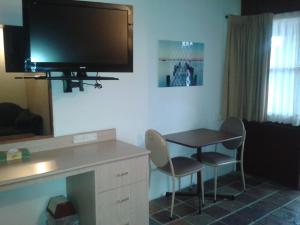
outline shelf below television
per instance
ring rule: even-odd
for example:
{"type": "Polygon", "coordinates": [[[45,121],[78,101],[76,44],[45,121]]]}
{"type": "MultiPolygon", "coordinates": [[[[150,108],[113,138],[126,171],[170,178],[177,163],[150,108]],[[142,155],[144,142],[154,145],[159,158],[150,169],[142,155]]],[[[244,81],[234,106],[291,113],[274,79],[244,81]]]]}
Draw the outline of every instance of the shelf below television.
{"type": "Polygon", "coordinates": [[[119,78],[111,77],[94,76],[80,77],[56,77],[38,76],[25,76],[23,77],[15,77],[15,79],[27,79],[44,80],[76,80],[80,81],[89,80],[119,80],[119,78]]]}
{"type": "Polygon", "coordinates": [[[51,73],[46,73],[46,75],[25,76],[21,77],[15,77],[15,79],[24,79],[45,80],[54,80],[63,81],[63,90],[65,93],[72,92],[73,88],[79,88],[80,91],[84,91],[83,85],[93,85],[91,84],[83,83],[83,81],[96,81],[96,82],[93,86],[98,89],[102,89],[102,84],[98,82],[100,81],[107,80],[119,80],[119,78],[112,77],[94,76],[87,76],[86,72],[78,72],[77,75],[73,75],[69,72],[65,72],[63,76],[51,76],[51,73]]]}

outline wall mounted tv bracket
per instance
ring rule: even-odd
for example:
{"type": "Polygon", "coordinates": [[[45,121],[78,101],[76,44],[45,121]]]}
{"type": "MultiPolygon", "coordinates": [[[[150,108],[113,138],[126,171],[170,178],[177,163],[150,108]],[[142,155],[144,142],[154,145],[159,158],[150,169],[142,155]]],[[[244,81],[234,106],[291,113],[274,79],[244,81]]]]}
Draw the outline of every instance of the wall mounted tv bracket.
{"type": "Polygon", "coordinates": [[[111,77],[106,77],[98,76],[98,72],[96,76],[87,76],[87,72],[81,71],[76,73],[74,72],[63,72],[63,76],[53,76],[52,77],[51,72],[46,72],[46,75],[24,76],[26,77],[15,77],[15,79],[25,79],[46,80],[59,80],[63,81],[63,92],[68,93],[72,92],[73,88],[79,88],[80,91],[84,91],[84,85],[90,85],[94,86],[96,88],[101,89],[103,85],[99,83],[99,81],[104,80],[119,80],[119,78],[111,77]],[[97,82],[93,85],[93,84],[84,83],[84,81],[95,81],[97,82]]]}
{"type": "Polygon", "coordinates": [[[72,92],[73,88],[79,88],[80,91],[84,91],[83,85],[91,85],[98,89],[100,89],[102,88],[102,84],[98,82],[102,80],[119,80],[118,78],[110,77],[106,77],[98,76],[98,74],[97,72],[97,76],[91,77],[93,76],[87,76],[87,73],[82,71],[76,73],[72,72],[64,72],[62,77],[52,77],[50,73],[48,74],[49,80],[63,80],[63,89],[65,93],[72,92]],[[93,84],[84,83],[84,81],[92,81],[90,80],[95,80],[96,82],[93,86],[93,84]]]}

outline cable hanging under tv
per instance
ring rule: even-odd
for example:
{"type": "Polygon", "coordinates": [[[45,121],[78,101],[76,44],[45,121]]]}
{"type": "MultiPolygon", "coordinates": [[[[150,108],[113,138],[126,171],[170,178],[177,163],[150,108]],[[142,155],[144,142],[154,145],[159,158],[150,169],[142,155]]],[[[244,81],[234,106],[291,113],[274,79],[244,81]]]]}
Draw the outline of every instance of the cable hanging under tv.
{"type": "Polygon", "coordinates": [[[119,80],[119,78],[111,77],[107,77],[99,76],[98,72],[96,76],[88,76],[86,72],[82,71],[78,72],[63,72],[63,76],[52,76],[51,72],[46,72],[46,74],[44,75],[27,76],[21,77],[15,77],[15,79],[25,79],[46,80],[59,80],[63,81],[63,89],[65,93],[69,93],[72,92],[73,88],[79,88],[80,91],[84,91],[84,85],[88,85],[93,86],[98,89],[102,89],[102,84],[98,81],[109,80],[119,80]],[[96,81],[95,84],[85,83],[83,82],[86,81],[96,81]]]}

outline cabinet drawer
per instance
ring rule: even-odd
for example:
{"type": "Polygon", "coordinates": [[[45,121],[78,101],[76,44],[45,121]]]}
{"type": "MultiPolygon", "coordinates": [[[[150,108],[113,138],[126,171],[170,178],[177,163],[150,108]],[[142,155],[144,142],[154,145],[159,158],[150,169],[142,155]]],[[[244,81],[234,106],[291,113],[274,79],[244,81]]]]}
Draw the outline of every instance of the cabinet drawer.
{"type": "Polygon", "coordinates": [[[109,191],[102,193],[98,196],[97,203],[97,225],[129,225],[130,219],[130,200],[131,202],[130,195],[130,190],[128,186],[127,187],[123,187],[112,191],[109,191]]]}
{"type": "Polygon", "coordinates": [[[96,188],[97,192],[101,192],[128,185],[143,180],[148,179],[148,155],[143,157],[135,158],[127,160],[120,161],[99,166],[96,170],[96,188]]]}
{"type": "Polygon", "coordinates": [[[148,189],[146,181],[142,181],[128,186],[123,187],[110,191],[99,193],[97,199],[97,225],[148,225],[149,219],[148,210],[148,189]]]}

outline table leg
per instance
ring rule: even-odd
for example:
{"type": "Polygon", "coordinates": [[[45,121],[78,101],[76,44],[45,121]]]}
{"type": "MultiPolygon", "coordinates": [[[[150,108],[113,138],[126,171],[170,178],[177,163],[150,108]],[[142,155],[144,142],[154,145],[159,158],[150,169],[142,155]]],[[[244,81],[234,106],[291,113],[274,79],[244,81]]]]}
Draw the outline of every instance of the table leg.
{"type": "MultiPolygon", "coordinates": [[[[199,213],[201,213],[202,209],[202,187],[201,183],[202,179],[202,174],[200,170],[198,173],[197,171],[197,191],[199,203],[199,213]]],[[[199,147],[197,149],[197,158],[200,163],[201,161],[201,157],[202,149],[203,148],[199,147]]]]}

